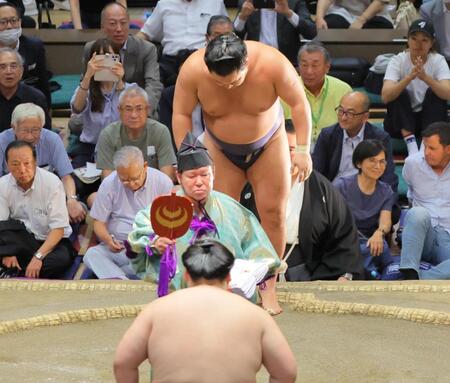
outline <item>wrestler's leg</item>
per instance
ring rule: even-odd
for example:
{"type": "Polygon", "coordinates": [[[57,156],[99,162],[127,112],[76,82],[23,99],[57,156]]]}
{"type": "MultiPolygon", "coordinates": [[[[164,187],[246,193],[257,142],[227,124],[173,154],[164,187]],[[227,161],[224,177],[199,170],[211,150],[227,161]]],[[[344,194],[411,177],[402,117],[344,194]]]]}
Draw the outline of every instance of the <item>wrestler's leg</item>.
{"type": "MultiPolygon", "coordinates": [[[[257,209],[260,217],[262,225],[280,258],[284,253],[286,239],[285,220],[286,208],[290,187],[290,162],[287,138],[283,125],[270,143],[266,147],[263,153],[251,168],[247,172],[248,178],[253,187],[257,209]]],[[[276,277],[266,280],[266,289],[260,289],[263,307],[273,314],[277,314],[281,312],[281,308],[278,303],[275,286],[276,281],[276,277]]]]}
{"type": "Polygon", "coordinates": [[[209,153],[213,160],[215,169],[214,186],[214,190],[216,190],[226,194],[238,201],[239,201],[241,192],[246,182],[246,176],[244,171],[233,164],[212,141],[208,133],[205,133],[204,144],[207,148],[209,153]]]}

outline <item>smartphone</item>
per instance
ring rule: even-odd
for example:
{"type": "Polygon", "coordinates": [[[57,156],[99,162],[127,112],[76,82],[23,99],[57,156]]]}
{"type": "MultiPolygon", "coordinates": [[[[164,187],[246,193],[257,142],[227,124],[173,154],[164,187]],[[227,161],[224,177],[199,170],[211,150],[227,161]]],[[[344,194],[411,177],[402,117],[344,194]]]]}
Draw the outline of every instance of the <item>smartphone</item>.
{"type": "Polygon", "coordinates": [[[115,63],[120,61],[120,55],[107,53],[103,55],[97,55],[96,58],[99,59],[103,59],[103,64],[101,65],[105,68],[95,73],[94,78],[95,81],[108,81],[119,82],[119,77],[112,73],[110,69],[115,63]]]}
{"type": "Polygon", "coordinates": [[[262,8],[271,9],[275,8],[275,0],[253,0],[253,4],[254,8],[260,9],[262,8]]]}

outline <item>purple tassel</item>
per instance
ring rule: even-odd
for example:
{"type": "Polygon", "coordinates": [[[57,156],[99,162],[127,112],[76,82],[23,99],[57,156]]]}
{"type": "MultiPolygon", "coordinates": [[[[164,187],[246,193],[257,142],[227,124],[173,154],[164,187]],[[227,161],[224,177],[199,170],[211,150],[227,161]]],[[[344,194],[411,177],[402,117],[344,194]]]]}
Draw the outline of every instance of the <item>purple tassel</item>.
{"type": "Polygon", "coordinates": [[[217,235],[217,230],[216,226],[213,221],[204,216],[201,220],[196,216],[194,216],[191,222],[190,229],[194,231],[194,234],[189,243],[191,245],[199,238],[209,232],[213,232],[217,235]]]}
{"type": "Polygon", "coordinates": [[[168,245],[161,258],[160,263],[160,267],[158,287],[158,296],[161,297],[167,295],[169,291],[169,284],[171,279],[175,276],[177,264],[177,258],[176,249],[174,245],[168,245]]]}
{"type": "Polygon", "coordinates": [[[125,254],[129,259],[133,259],[136,258],[137,255],[138,254],[131,249],[131,246],[128,241],[128,240],[123,241],[123,242],[125,249],[125,254]]]}

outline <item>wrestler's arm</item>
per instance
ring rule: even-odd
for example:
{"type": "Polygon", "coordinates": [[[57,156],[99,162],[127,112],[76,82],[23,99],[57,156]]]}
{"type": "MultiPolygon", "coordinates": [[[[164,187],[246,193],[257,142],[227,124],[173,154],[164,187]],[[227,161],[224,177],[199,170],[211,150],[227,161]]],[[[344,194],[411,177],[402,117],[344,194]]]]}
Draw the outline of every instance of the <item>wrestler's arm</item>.
{"type": "Polygon", "coordinates": [[[305,145],[309,153],[311,134],[311,130],[312,126],[311,121],[311,113],[310,106],[308,102],[303,88],[298,75],[295,69],[289,61],[284,56],[280,54],[280,59],[272,61],[278,65],[274,66],[275,83],[276,91],[279,97],[285,101],[291,107],[292,120],[295,128],[297,140],[297,145],[305,145]]]}
{"type": "Polygon", "coordinates": [[[194,66],[194,65],[198,65],[198,61],[193,61],[191,56],[182,66],[176,82],[173,107],[172,128],[176,146],[179,148],[186,134],[192,131],[192,121],[191,116],[193,111],[199,102],[197,95],[197,80],[198,73],[194,66]]]}
{"type": "Polygon", "coordinates": [[[270,376],[270,383],[294,383],[297,375],[297,364],[295,358],[287,341],[275,321],[269,315],[264,313],[264,327],[262,339],[262,362],[270,376]]]}
{"type": "Polygon", "coordinates": [[[117,383],[134,383],[139,381],[139,372],[138,367],[148,356],[148,342],[152,329],[152,315],[153,305],[151,304],[146,306],[126,332],[119,344],[116,351],[114,362],[114,372],[117,383]]]}

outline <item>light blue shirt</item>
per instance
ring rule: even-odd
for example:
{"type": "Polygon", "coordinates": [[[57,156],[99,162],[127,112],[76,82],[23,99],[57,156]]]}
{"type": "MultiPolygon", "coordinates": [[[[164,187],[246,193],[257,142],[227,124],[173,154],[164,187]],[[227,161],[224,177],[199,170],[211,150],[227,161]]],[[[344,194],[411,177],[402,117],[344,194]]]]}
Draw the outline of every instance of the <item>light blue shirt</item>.
{"type": "MultiPolygon", "coordinates": [[[[117,92],[114,86],[110,94],[103,94],[104,99],[103,112],[91,112],[92,101],[88,90],[85,107],[78,115],[82,116],[83,128],[80,137],[80,141],[84,143],[96,144],[99,136],[102,129],[111,123],[119,120],[119,112],[118,108],[119,104],[119,98],[120,92],[117,92]]],[[[71,105],[72,112],[75,113],[73,105],[79,87],[77,87],[72,98],[70,103],[71,105]]],[[[133,83],[131,84],[125,83],[125,89],[137,84],[133,83]]]]}
{"type": "Polygon", "coordinates": [[[426,161],[422,152],[419,152],[411,156],[407,157],[403,170],[403,176],[409,188],[408,194],[413,206],[420,206],[425,208],[430,214],[433,227],[440,226],[450,234],[450,164],[447,165],[442,174],[438,175],[430,166],[426,161]]]}
{"type": "Polygon", "coordinates": [[[116,171],[112,172],[109,176],[104,179],[100,186],[92,208],[90,212],[90,217],[107,224],[109,233],[114,235],[117,239],[122,241],[127,239],[128,233],[132,230],[132,226],[136,215],[139,211],[149,206],[157,196],[162,195],[169,194],[173,188],[173,184],[170,178],[166,175],[158,170],[148,167],[146,180],[144,184],[141,188],[134,192],[123,184],[120,180],[116,171]]]}
{"type": "MultiPolygon", "coordinates": [[[[47,129],[42,129],[39,142],[36,145],[37,165],[46,169],[51,172],[55,172],[61,178],[72,173],[73,173],[73,168],[64,146],[63,142],[59,135],[47,129]]],[[[9,172],[6,164],[5,153],[8,144],[16,140],[14,130],[11,128],[0,133],[0,177],[9,172]]]]}
{"type": "Polygon", "coordinates": [[[361,129],[355,137],[349,137],[346,130],[343,129],[343,143],[342,150],[341,159],[338,172],[333,182],[339,178],[353,175],[359,172],[353,165],[352,160],[353,152],[357,145],[364,140],[364,136],[365,124],[361,129]]]}

